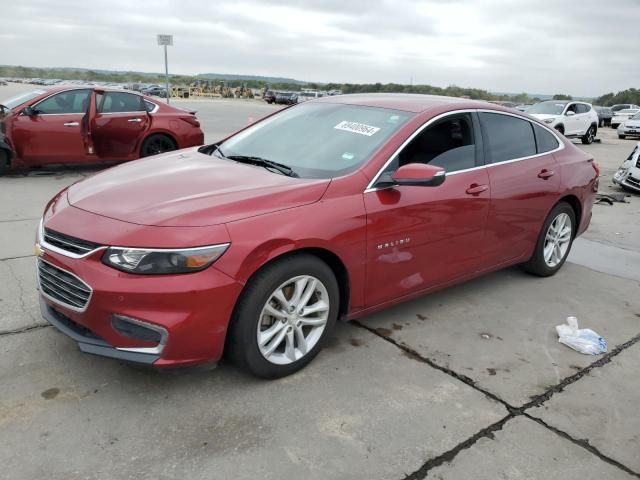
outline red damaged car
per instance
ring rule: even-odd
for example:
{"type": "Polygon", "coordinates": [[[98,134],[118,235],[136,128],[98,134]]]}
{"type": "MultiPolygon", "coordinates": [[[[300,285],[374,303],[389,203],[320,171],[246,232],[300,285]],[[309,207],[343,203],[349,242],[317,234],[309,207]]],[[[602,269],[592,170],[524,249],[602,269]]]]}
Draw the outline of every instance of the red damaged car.
{"type": "Polygon", "coordinates": [[[107,162],[122,162],[178,149],[204,144],[204,136],[194,112],[188,112],[133,92],[87,87],[59,87],[54,89],[31,91],[0,102],[0,173],[17,167],[27,167],[57,164],[73,164],[107,162]]]}
{"type": "Polygon", "coordinates": [[[39,283],[43,317],[78,342],[81,351],[163,367],[218,361],[224,352],[254,375],[270,378],[291,374],[313,360],[338,319],[351,320],[402,301],[518,263],[539,277],[553,275],[563,266],[575,237],[588,229],[600,171],[592,157],[534,118],[484,102],[430,96],[381,94],[329,97],[285,109],[214,145],[171,153],[119,166],[90,177],[60,192],[47,204],[37,237],[39,283]]]}

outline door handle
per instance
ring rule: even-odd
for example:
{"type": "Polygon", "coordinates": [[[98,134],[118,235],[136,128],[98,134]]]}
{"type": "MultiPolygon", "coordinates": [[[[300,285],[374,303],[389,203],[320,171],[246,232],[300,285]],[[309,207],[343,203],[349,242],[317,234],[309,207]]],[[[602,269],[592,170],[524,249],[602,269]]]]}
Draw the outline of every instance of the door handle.
{"type": "Polygon", "coordinates": [[[79,126],[79,122],[68,122],[63,124],[66,127],[72,127],[79,126]]]}
{"type": "Polygon", "coordinates": [[[539,177],[537,178],[545,179],[545,180],[551,177],[556,173],[552,170],[543,169],[537,176],[539,177]]]}
{"type": "Polygon", "coordinates": [[[128,122],[131,123],[139,123],[143,121],[139,118],[132,118],[134,119],[129,119],[128,122]]]}
{"type": "Polygon", "coordinates": [[[475,183],[473,184],[472,184],[466,189],[466,193],[472,195],[478,195],[483,192],[489,189],[488,185],[484,184],[480,185],[475,183]]]}

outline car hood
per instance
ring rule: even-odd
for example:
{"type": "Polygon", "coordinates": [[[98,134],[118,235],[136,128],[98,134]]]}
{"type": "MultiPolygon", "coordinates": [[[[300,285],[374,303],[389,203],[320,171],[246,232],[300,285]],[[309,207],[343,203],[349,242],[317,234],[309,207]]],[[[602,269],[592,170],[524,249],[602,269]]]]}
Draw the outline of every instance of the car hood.
{"type": "Polygon", "coordinates": [[[543,121],[546,119],[556,119],[560,116],[559,115],[543,114],[531,114],[531,116],[532,116],[542,121],[543,121]]]}
{"type": "Polygon", "coordinates": [[[67,195],[69,203],[77,208],[110,218],[141,225],[168,226],[203,226],[220,224],[316,202],[322,197],[330,181],[326,179],[304,179],[294,178],[271,172],[261,167],[243,164],[202,154],[195,148],[149,158],[112,168],[80,182],[69,188],[67,195]]]}
{"type": "Polygon", "coordinates": [[[625,126],[628,127],[640,128],[640,120],[629,120],[625,121],[625,126]]]}

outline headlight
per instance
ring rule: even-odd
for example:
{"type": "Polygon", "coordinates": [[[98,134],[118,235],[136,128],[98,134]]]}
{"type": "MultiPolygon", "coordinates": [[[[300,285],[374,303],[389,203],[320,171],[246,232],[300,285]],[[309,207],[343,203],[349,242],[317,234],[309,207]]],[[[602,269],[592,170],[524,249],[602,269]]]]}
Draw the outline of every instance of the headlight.
{"type": "Polygon", "coordinates": [[[557,120],[554,118],[546,118],[548,119],[544,119],[544,123],[550,124],[555,122],[557,120]]]}
{"type": "Polygon", "coordinates": [[[155,249],[133,248],[111,247],[106,250],[102,258],[103,263],[125,272],[137,274],[146,274],[150,275],[188,273],[200,271],[208,267],[224,253],[230,244],[226,244],[184,249],[155,249]]]}

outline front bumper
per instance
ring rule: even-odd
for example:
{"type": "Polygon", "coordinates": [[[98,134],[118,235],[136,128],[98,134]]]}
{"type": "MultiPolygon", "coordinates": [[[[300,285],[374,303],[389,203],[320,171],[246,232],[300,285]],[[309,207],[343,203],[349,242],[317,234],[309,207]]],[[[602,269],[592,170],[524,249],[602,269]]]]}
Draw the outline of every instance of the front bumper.
{"type": "Polygon", "coordinates": [[[46,302],[42,295],[40,298],[40,307],[43,318],[49,322],[61,332],[76,341],[80,350],[86,353],[117,359],[129,362],[151,365],[159,359],[159,355],[138,353],[120,350],[111,345],[81,325],[78,324],[46,302]]]}
{"type": "Polygon", "coordinates": [[[97,355],[159,367],[182,366],[216,362],[222,357],[227,328],[236,300],[240,293],[242,286],[230,277],[212,267],[196,273],[179,275],[138,276],[118,271],[103,264],[100,260],[102,250],[78,260],[45,250],[40,259],[64,272],[72,274],[93,289],[85,307],[81,309],[71,307],[47,294],[40,285],[41,294],[40,303],[43,317],[62,332],[75,340],[82,351],[97,355]],[[130,337],[117,330],[113,321],[115,317],[124,317],[154,326],[166,332],[160,349],[159,343],[130,337]]]}
{"type": "Polygon", "coordinates": [[[640,174],[639,176],[640,170],[636,169],[631,170],[619,169],[614,175],[612,179],[614,184],[633,190],[640,193],[640,174]]]}

